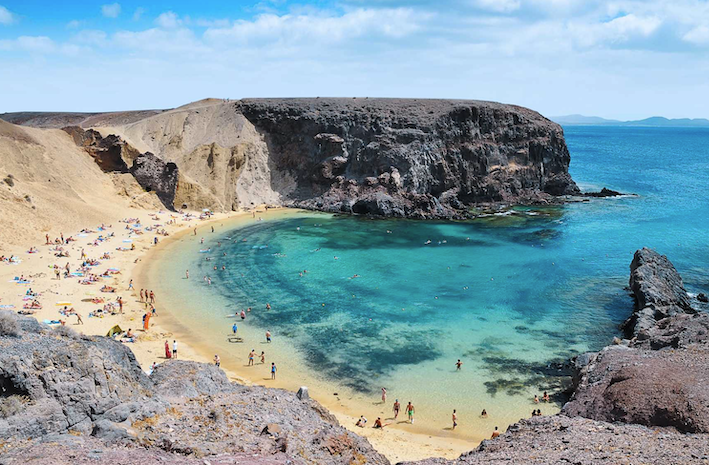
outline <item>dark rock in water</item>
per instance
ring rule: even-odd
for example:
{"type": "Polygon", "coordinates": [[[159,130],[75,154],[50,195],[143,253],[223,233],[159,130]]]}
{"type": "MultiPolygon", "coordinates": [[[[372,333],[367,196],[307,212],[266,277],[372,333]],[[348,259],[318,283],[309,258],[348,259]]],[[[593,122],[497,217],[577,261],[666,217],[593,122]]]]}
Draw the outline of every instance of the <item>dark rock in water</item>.
{"type": "Polygon", "coordinates": [[[647,248],[643,248],[636,252],[630,267],[631,271],[629,284],[635,300],[635,310],[633,314],[622,326],[628,336],[643,337],[642,333],[655,325],[657,320],[680,313],[695,313],[690,304],[689,297],[683,285],[681,277],[667,257],[647,248]]]}
{"type": "Polygon", "coordinates": [[[609,189],[608,189],[604,187],[601,191],[597,192],[592,192],[584,193],[581,195],[588,197],[595,197],[599,198],[610,197],[620,196],[624,194],[623,193],[609,189]]]}
{"type": "Polygon", "coordinates": [[[584,364],[575,378],[576,389],[571,400],[563,408],[564,414],[614,422],[636,423],[648,426],[671,426],[680,431],[709,433],[709,391],[706,387],[706,381],[709,377],[709,313],[695,313],[691,307],[680,276],[666,257],[648,249],[643,249],[636,252],[631,268],[630,285],[636,300],[636,315],[628,321],[629,329],[637,336],[625,344],[608,346],[584,364]]]}
{"type": "Polygon", "coordinates": [[[709,302],[709,296],[703,293],[699,293],[697,296],[697,300],[698,300],[705,303],[709,302]]]}
{"type": "Polygon", "coordinates": [[[149,152],[137,156],[130,170],[138,183],[144,188],[149,191],[154,191],[163,204],[169,209],[174,210],[174,200],[178,182],[178,169],[176,164],[172,162],[166,162],[149,152]]]}
{"type": "Polygon", "coordinates": [[[266,137],[272,166],[291,175],[297,182],[297,187],[285,196],[286,203],[310,209],[383,216],[426,218],[462,218],[470,216],[468,206],[488,203],[536,204],[553,202],[555,196],[578,195],[580,191],[567,172],[570,158],[561,127],[533,111],[520,107],[489,102],[456,100],[354,99],[244,99],[234,105],[266,137]]]}

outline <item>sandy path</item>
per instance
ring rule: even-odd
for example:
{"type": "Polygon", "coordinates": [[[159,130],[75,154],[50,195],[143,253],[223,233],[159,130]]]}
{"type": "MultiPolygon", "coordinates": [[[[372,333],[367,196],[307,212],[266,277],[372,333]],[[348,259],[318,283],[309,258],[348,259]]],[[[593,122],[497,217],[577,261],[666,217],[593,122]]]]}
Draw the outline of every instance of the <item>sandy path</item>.
{"type": "MultiPolygon", "coordinates": [[[[137,337],[135,343],[127,343],[146,372],[152,363],[164,361],[164,341],[168,340],[172,348],[173,333],[165,328],[172,318],[168,313],[161,314],[160,296],[156,295],[157,316],[150,319],[150,330],[142,331],[142,318],[147,308],[139,300],[141,264],[151,259],[151,251],[156,250],[177,236],[188,233],[194,228],[200,229],[211,227],[210,223],[250,213],[215,214],[210,221],[195,218],[188,220],[182,215],[168,212],[152,212],[131,209],[120,212],[132,218],[138,218],[143,228],[148,226],[164,228],[168,233],[167,237],[147,231],[140,235],[130,234],[125,224],[117,217],[105,222],[107,231],[97,231],[99,225],[86,224],[82,227],[95,231],[81,236],[77,231],[65,233],[65,237],[73,236],[76,240],[64,248],[71,254],[68,258],[56,258],[51,246],[43,245],[44,238],[28,238],[26,247],[6,249],[3,253],[17,255],[22,261],[18,264],[0,264],[0,306],[14,305],[13,311],[22,309],[24,295],[29,288],[40,294],[37,298],[43,307],[33,316],[39,320],[65,320],[68,327],[86,335],[104,335],[116,324],[124,330],[132,329],[137,337]],[[88,257],[97,259],[107,251],[111,258],[101,260],[99,265],[92,268],[91,272],[98,274],[110,268],[117,268],[120,272],[91,285],[81,285],[76,277],[56,279],[52,265],[63,267],[68,262],[73,273],[80,265],[82,248],[88,257]],[[124,303],[124,313],[102,317],[89,317],[89,313],[104,305],[91,303],[90,299],[101,296],[107,302],[116,300],[120,296],[124,303]],[[82,318],[84,324],[79,324],[75,316],[65,317],[58,312],[64,307],[57,302],[68,302],[82,318]],[[8,281],[22,275],[31,279],[31,284],[19,284],[8,281]],[[116,293],[104,293],[99,290],[104,284],[116,288],[116,293]],[[100,235],[105,236],[111,233],[115,234],[109,240],[92,245],[100,235]],[[26,253],[31,244],[39,249],[37,253],[26,253]],[[136,250],[118,251],[118,247],[130,248],[132,243],[136,250]],[[129,290],[129,281],[135,279],[135,289],[129,290]],[[158,246],[152,243],[156,236],[159,240],[158,246]],[[166,225],[171,219],[175,224],[166,225]]],[[[401,429],[389,428],[382,430],[355,427],[356,418],[337,411],[336,406],[323,402],[346,428],[368,438],[375,448],[394,463],[406,460],[414,460],[432,456],[454,458],[477,445],[465,440],[412,433],[401,429]]],[[[203,350],[179,340],[179,358],[212,363],[203,350]]],[[[249,384],[248,381],[226,370],[231,380],[249,384]]]]}

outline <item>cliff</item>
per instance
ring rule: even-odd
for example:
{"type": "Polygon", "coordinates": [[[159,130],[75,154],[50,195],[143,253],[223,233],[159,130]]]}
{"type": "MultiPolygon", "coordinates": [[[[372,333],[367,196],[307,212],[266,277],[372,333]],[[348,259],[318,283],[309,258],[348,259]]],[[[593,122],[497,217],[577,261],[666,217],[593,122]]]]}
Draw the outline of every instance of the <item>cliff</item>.
{"type": "MultiPolygon", "coordinates": [[[[105,145],[107,139],[119,137],[113,145],[126,145],[140,154],[150,152],[165,163],[174,163],[178,174],[175,188],[163,189],[159,197],[165,206],[227,210],[267,203],[336,212],[419,218],[465,218],[474,215],[474,207],[559,202],[559,196],[580,194],[568,171],[570,158],[561,127],[529,109],[489,102],[457,100],[316,98],[312,99],[248,99],[229,103],[207,100],[162,112],[151,111],[96,114],[7,114],[2,117],[20,123],[45,127],[70,122],[101,135],[92,145],[105,145]]],[[[83,136],[77,135],[77,143],[90,151],[83,136]]],[[[137,178],[144,188],[151,183],[137,178]]],[[[152,184],[166,184],[164,178],[152,184]]]]}
{"type": "Polygon", "coordinates": [[[575,194],[579,191],[567,173],[570,159],[560,127],[528,109],[488,102],[443,100],[357,99],[250,99],[237,102],[235,107],[263,135],[268,147],[272,166],[291,175],[297,182],[296,188],[283,197],[296,206],[315,209],[401,217],[466,217],[470,206],[494,203],[518,204],[548,202],[554,195],[575,194]]]}

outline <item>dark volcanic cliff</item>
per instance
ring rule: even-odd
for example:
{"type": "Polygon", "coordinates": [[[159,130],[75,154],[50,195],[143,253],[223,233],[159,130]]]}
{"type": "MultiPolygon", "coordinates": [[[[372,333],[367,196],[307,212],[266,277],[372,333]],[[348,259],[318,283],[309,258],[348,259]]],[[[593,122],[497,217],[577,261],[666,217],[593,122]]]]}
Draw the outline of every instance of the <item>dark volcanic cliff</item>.
{"type": "Polygon", "coordinates": [[[285,196],[293,205],[321,210],[404,217],[466,217],[469,206],[499,203],[511,204],[546,203],[554,196],[580,193],[568,172],[570,158],[560,126],[525,108],[488,102],[455,100],[345,99],[248,99],[236,102],[236,108],[264,135],[270,155],[269,163],[274,169],[287,172],[297,180],[297,188],[285,196]]]}

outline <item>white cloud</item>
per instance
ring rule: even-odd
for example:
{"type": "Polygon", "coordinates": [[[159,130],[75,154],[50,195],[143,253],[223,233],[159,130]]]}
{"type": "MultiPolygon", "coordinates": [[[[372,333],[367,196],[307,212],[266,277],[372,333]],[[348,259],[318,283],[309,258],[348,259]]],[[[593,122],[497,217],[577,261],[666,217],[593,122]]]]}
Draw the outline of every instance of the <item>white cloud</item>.
{"type": "Polygon", "coordinates": [[[9,25],[17,21],[16,15],[11,12],[6,8],[5,7],[0,5],[0,24],[3,25],[9,25]]]}
{"type": "Polygon", "coordinates": [[[136,21],[140,20],[142,16],[145,12],[145,9],[141,7],[138,7],[134,12],[132,18],[135,22],[136,21]]]}
{"type": "Polygon", "coordinates": [[[81,26],[81,22],[78,20],[71,20],[73,21],[69,21],[66,26],[69,29],[76,29],[80,27],[81,26]]]}
{"type": "Polygon", "coordinates": [[[358,9],[339,15],[309,14],[287,15],[262,14],[251,20],[238,20],[229,28],[209,28],[203,36],[210,42],[215,43],[233,41],[237,42],[264,41],[280,41],[287,43],[314,40],[331,42],[354,38],[381,36],[391,38],[401,38],[421,29],[421,23],[432,16],[428,13],[416,13],[410,8],[398,8],[394,9],[358,9]]]}
{"type": "Polygon", "coordinates": [[[155,23],[160,27],[166,29],[172,29],[180,27],[183,23],[183,20],[180,19],[177,14],[171,11],[168,11],[161,14],[156,18],[155,23]]]}
{"type": "Polygon", "coordinates": [[[120,15],[121,11],[121,5],[118,3],[114,3],[112,4],[106,4],[102,5],[101,10],[104,17],[111,18],[116,18],[120,15]]]}
{"type": "Polygon", "coordinates": [[[698,45],[709,45],[709,27],[705,25],[701,25],[694,28],[685,34],[684,34],[682,38],[684,41],[698,45]]]}
{"type": "Polygon", "coordinates": [[[32,53],[50,53],[56,50],[57,47],[53,40],[45,36],[21,36],[13,40],[0,40],[0,50],[13,51],[22,51],[32,53]]]}
{"type": "Polygon", "coordinates": [[[521,0],[475,0],[475,5],[482,9],[494,12],[501,13],[508,13],[519,9],[521,5],[521,0]]]}

